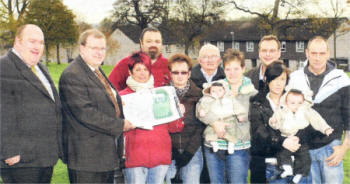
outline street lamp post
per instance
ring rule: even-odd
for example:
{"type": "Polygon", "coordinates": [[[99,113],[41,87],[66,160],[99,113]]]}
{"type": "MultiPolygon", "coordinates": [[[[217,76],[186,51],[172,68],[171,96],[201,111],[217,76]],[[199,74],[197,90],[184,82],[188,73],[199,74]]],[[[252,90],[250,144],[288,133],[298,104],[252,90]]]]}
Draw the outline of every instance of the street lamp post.
{"type": "Polygon", "coordinates": [[[232,37],[232,49],[236,48],[233,46],[235,45],[234,42],[234,32],[232,30],[230,33],[232,37]]]}

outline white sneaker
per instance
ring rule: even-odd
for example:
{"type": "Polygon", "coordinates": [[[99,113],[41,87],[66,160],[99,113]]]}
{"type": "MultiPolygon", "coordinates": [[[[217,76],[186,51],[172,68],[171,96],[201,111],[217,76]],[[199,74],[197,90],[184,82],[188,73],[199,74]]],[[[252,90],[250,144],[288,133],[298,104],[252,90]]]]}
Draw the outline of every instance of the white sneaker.
{"type": "Polygon", "coordinates": [[[218,142],[214,141],[211,142],[211,143],[213,150],[213,152],[217,152],[219,148],[219,146],[218,142]]]}
{"type": "Polygon", "coordinates": [[[228,152],[229,154],[233,154],[234,152],[235,144],[231,142],[228,142],[228,152]]]}
{"type": "Polygon", "coordinates": [[[298,183],[299,183],[302,177],[302,175],[301,174],[297,174],[293,177],[293,181],[292,179],[293,183],[297,184],[298,183]]]}
{"type": "Polygon", "coordinates": [[[281,174],[281,178],[287,178],[285,177],[289,176],[293,175],[293,170],[291,166],[292,165],[282,165],[283,170],[284,170],[281,174]]]}

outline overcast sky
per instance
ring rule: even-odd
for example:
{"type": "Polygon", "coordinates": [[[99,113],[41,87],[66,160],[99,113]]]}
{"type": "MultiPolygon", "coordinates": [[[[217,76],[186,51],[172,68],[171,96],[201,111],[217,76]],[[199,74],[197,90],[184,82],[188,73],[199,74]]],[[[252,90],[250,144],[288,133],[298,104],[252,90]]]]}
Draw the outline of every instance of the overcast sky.
{"type": "MultiPolygon", "coordinates": [[[[63,0],[64,4],[68,6],[69,10],[71,8],[78,18],[78,20],[82,20],[91,24],[97,24],[105,18],[110,16],[113,9],[113,4],[116,0],[63,0]]],[[[270,5],[273,6],[274,0],[246,0],[245,6],[252,8],[256,10],[262,6],[270,5]]],[[[317,0],[324,11],[328,7],[330,7],[329,0],[317,0]]],[[[243,13],[237,10],[233,10],[230,14],[236,15],[237,18],[244,15],[243,13]]],[[[350,18],[350,6],[346,6],[347,12],[344,13],[344,16],[350,18]]],[[[321,8],[314,6],[312,7],[308,7],[309,11],[317,11],[321,8]]],[[[345,6],[345,0],[340,0],[343,6],[345,6]]]]}

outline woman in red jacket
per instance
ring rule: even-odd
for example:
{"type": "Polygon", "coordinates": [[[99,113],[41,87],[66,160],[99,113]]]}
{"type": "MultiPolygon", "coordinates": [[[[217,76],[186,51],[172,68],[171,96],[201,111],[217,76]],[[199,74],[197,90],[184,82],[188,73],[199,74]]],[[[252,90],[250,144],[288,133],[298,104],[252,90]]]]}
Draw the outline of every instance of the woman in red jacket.
{"type": "MultiPolygon", "coordinates": [[[[153,127],[153,130],[148,130],[137,128],[124,133],[125,141],[125,151],[126,165],[125,174],[127,183],[148,183],[157,184],[155,183],[163,184],[168,168],[171,163],[171,139],[169,133],[182,132],[184,125],[182,119],[180,119],[170,123],[158,125],[153,127]]],[[[141,53],[135,53],[130,58],[129,64],[130,75],[127,80],[127,88],[121,91],[120,90],[120,95],[124,95],[136,92],[145,89],[150,89],[154,87],[154,81],[153,77],[150,73],[150,66],[146,64],[151,62],[146,62],[147,56],[141,53]]]]}

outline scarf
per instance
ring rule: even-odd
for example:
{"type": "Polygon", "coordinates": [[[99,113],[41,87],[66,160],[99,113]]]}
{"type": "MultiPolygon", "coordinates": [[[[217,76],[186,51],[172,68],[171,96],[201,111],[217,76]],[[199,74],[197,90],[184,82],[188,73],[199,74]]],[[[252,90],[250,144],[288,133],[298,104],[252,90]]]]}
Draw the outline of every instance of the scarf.
{"type": "Polygon", "coordinates": [[[190,87],[190,83],[188,79],[186,86],[182,89],[178,88],[174,85],[173,81],[170,82],[170,85],[174,87],[176,91],[177,96],[180,98],[180,97],[184,97],[184,96],[188,91],[190,87]]]}
{"type": "Polygon", "coordinates": [[[138,82],[131,77],[133,76],[129,76],[126,81],[127,86],[131,88],[132,90],[136,92],[141,90],[144,89],[150,89],[154,88],[154,80],[153,75],[151,75],[149,80],[147,82],[143,83],[138,82]]]}

